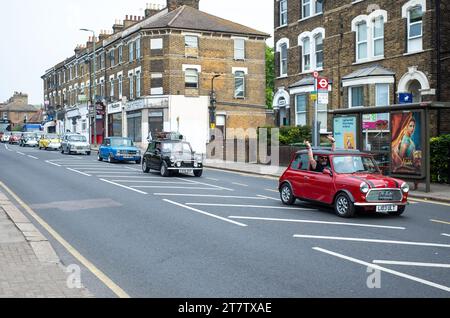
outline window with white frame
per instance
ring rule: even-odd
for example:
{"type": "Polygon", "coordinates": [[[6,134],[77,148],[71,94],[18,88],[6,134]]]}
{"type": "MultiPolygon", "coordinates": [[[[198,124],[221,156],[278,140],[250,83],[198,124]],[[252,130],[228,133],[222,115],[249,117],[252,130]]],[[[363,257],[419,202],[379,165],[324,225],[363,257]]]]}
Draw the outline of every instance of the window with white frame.
{"type": "Polygon", "coordinates": [[[134,42],[130,42],[128,48],[129,46],[129,62],[132,62],[134,59],[134,42]]]}
{"type": "Polygon", "coordinates": [[[303,65],[302,63],[303,68],[303,72],[311,70],[311,52],[310,41],[309,37],[307,37],[303,39],[303,44],[302,57],[303,65]]]}
{"type": "Polygon", "coordinates": [[[110,61],[110,65],[111,67],[115,66],[115,53],[114,49],[112,49],[109,54],[110,61]]]}
{"type": "Polygon", "coordinates": [[[118,49],[118,62],[119,64],[122,63],[123,59],[123,46],[120,46],[118,49]]]}
{"type": "Polygon", "coordinates": [[[129,76],[129,96],[130,100],[134,99],[134,77],[132,73],[130,73],[129,76]]]}
{"type": "Polygon", "coordinates": [[[302,0],[302,18],[306,18],[310,16],[311,16],[311,0],[302,0]]]}
{"type": "Polygon", "coordinates": [[[316,15],[323,13],[323,0],[301,0],[302,4],[302,19],[305,19],[310,17],[316,15]]]}
{"type": "Polygon", "coordinates": [[[282,26],[287,25],[288,21],[288,15],[287,4],[287,0],[280,0],[279,5],[279,10],[280,14],[279,19],[279,25],[282,26]]]}
{"type": "Polygon", "coordinates": [[[75,78],[78,78],[78,64],[77,64],[73,67],[75,67],[75,78]]]}
{"type": "Polygon", "coordinates": [[[114,78],[110,78],[110,96],[113,97],[114,97],[115,93],[114,88],[114,78]]]}
{"type": "Polygon", "coordinates": [[[376,57],[383,56],[384,54],[384,18],[381,16],[378,17],[373,20],[373,56],[376,57]]]}
{"type": "Polygon", "coordinates": [[[307,108],[307,95],[305,94],[300,94],[302,95],[297,95],[295,96],[296,106],[296,125],[299,126],[305,126],[307,123],[307,118],[306,114],[307,108]]]}
{"type": "Polygon", "coordinates": [[[319,68],[323,68],[323,56],[324,58],[323,51],[323,35],[319,33],[319,34],[316,35],[314,39],[315,41],[315,47],[316,65],[316,69],[319,68]]]}
{"type": "Polygon", "coordinates": [[[198,37],[196,36],[192,36],[188,35],[186,36],[185,37],[185,48],[198,48],[198,37]]]}
{"type": "Polygon", "coordinates": [[[198,73],[197,69],[186,69],[185,72],[185,87],[188,88],[192,88],[197,89],[198,87],[198,73]]]}
{"type": "Polygon", "coordinates": [[[100,56],[100,61],[101,69],[104,69],[105,67],[105,56],[103,52],[100,56]]]}
{"type": "Polygon", "coordinates": [[[100,96],[103,98],[105,95],[105,83],[103,78],[100,82],[100,96]]]}
{"type": "Polygon", "coordinates": [[[122,97],[123,91],[123,77],[124,76],[120,75],[118,77],[118,89],[119,99],[123,98],[122,97]]]}
{"type": "Polygon", "coordinates": [[[349,106],[350,108],[355,107],[359,107],[364,106],[364,87],[362,86],[352,86],[350,87],[349,88],[349,106]]]}
{"type": "Polygon", "coordinates": [[[408,52],[414,52],[421,51],[423,46],[422,42],[423,32],[423,11],[422,6],[419,5],[412,8],[408,11],[407,29],[408,43],[408,52]]]}
{"type": "Polygon", "coordinates": [[[244,60],[245,58],[245,39],[236,38],[235,40],[234,38],[234,59],[237,60],[244,60]]]}
{"type": "Polygon", "coordinates": [[[376,89],[376,106],[387,106],[390,104],[389,99],[389,84],[377,84],[375,85],[376,89]]]}
{"type": "Polygon", "coordinates": [[[357,60],[367,59],[368,55],[368,49],[367,28],[367,24],[364,20],[363,22],[360,22],[357,26],[357,32],[356,36],[357,40],[357,60]]]}
{"type": "Polygon", "coordinates": [[[288,52],[288,45],[285,43],[283,43],[280,47],[280,76],[287,76],[288,52]]]}
{"type": "Polygon", "coordinates": [[[140,71],[136,71],[135,80],[136,78],[136,96],[138,99],[141,95],[141,73],[140,71]]]}
{"type": "Polygon", "coordinates": [[[135,43],[137,44],[135,44],[136,46],[136,59],[140,59],[141,55],[141,44],[140,39],[137,39],[135,43]]]}
{"type": "Polygon", "coordinates": [[[243,71],[236,71],[234,75],[235,83],[235,90],[234,97],[237,98],[245,98],[245,72],[243,71]]]}
{"type": "Polygon", "coordinates": [[[352,20],[352,31],[356,32],[356,43],[355,48],[356,62],[365,62],[385,57],[384,56],[384,25],[387,21],[388,17],[386,10],[376,10],[368,15],[360,15],[352,20]]]}

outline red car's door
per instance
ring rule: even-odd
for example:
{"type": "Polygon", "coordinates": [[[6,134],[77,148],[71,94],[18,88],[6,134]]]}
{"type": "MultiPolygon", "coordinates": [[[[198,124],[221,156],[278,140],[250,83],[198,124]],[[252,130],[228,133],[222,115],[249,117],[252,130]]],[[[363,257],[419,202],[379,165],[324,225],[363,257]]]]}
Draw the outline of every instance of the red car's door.
{"type": "Polygon", "coordinates": [[[309,169],[309,162],[307,154],[297,154],[294,160],[293,160],[289,169],[287,178],[293,188],[294,196],[303,198],[305,193],[304,176],[305,172],[309,169]]]}
{"type": "MultiPolygon", "coordinates": [[[[332,176],[328,174],[324,174],[323,172],[316,172],[311,170],[304,173],[304,186],[305,192],[304,197],[311,200],[318,201],[328,204],[331,204],[332,202],[335,189],[334,180],[332,176]]],[[[329,170],[331,171],[331,167],[329,170]]]]}

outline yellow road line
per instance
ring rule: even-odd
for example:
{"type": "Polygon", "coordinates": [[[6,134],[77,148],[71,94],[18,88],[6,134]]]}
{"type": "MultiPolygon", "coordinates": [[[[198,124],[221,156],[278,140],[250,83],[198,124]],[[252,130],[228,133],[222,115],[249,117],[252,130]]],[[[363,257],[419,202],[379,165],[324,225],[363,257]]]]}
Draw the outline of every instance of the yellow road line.
{"type": "Polygon", "coordinates": [[[49,233],[63,246],[82,264],[90,271],[104,284],[113,292],[120,298],[130,298],[130,296],[99,269],[83,256],[73,247],[65,240],[48,224],[42,219],[25,203],[10,189],[2,182],[0,180],[0,186],[6,190],[38,223],[49,233]]]}
{"type": "Polygon", "coordinates": [[[446,224],[450,225],[450,222],[442,221],[438,220],[430,219],[431,222],[439,223],[446,224]]]}
{"type": "Polygon", "coordinates": [[[426,200],[414,198],[408,198],[408,201],[420,202],[424,203],[435,204],[439,205],[450,206],[450,203],[441,202],[432,200],[426,200]]]}

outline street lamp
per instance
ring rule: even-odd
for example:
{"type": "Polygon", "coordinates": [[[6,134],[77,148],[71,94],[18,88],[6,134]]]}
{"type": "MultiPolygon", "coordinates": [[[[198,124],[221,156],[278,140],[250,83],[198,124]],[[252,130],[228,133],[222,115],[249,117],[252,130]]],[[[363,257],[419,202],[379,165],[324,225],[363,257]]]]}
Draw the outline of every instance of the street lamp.
{"type": "Polygon", "coordinates": [[[95,54],[96,50],[96,36],[95,31],[88,29],[81,28],[80,31],[92,32],[93,36],[93,81],[92,81],[90,86],[93,87],[93,92],[94,98],[92,98],[92,92],[90,97],[91,103],[95,104],[94,105],[94,145],[97,146],[97,108],[95,103],[93,103],[93,99],[95,99],[96,91],[96,58],[95,54]]]}

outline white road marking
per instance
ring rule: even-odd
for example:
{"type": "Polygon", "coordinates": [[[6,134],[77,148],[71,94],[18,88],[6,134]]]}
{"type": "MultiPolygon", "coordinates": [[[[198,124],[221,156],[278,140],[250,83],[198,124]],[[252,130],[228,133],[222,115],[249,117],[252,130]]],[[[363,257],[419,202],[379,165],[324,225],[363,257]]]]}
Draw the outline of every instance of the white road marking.
{"type": "Polygon", "coordinates": [[[276,201],[280,201],[280,199],[278,198],[274,198],[262,195],[257,195],[257,196],[262,198],[269,199],[276,201]]]}
{"type": "Polygon", "coordinates": [[[425,267],[448,268],[450,268],[450,264],[429,263],[415,262],[396,261],[384,260],[374,260],[373,263],[375,264],[394,265],[408,266],[425,267]]]}
{"type": "MultiPolygon", "coordinates": [[[[116,175],[106,174],[104,175],[97,175],[97,177],[106,178],[144,178],[149,179],[153,178],[158,179],[162,179],[159,177],[149,177],[142,175],[116,175]]],[[[106,171],[105,173],[107,173],[106,171]]]]}
{"type": "Polygon", "coordinates": [[[373,243],[388,244],[407,245],[420,246],[435,247],[439,247],[450,248],[450,245],[447,244],[429,243],[420,242],[402,241],[380,240],[376,239],[362,239],[358,238],[338,237],[323,236],[301,235],[294,235],[294,238],[302,238],[330,240],[352,241],[357,242],[364,242],[373,243]]]}
{"type": "Polygon", "coordinates": [[[52,165],[56,166],[61,167],[61,165],[54,163],[50,161],[46,160],[45,162],[52,165]]]}
{"type": "Polygon", "coordinates": [[[443,233],[440,235],[450,237],[450,234],[443,233]]]}
{"type": "Polygon", "coordinates": [[[125,169],[136,171],[141,171],[141,169],[132,168],[128,167],[125,167],[125,169]]]}
{"type": "Polygon", "coordinates": [[[196,194],[185,194],[167,193],[153,193],[153,195],[160,196],[172,196],[191,197],[203,197],[218,198],[222,198],[229,199],[227,198],[240,199],[261,200],[264,200],[264,198],[255,197],[237,196],[228,196],[216,195],[196,194]]]}
{"type": "Polygon", "coordinates": [[[129,171],[125,171],[121,172],[112,170],[98,171],[88,170],[90,171],[86,171],[86,172],[96,174],[96,173],[100,173],[117,174],[127,174],[129,176],[133,176],[133,175],[135,176],[136,174],[130,174],[133,172],[129,171]]]}
{"type": "Polygon", "coordinates": [[[280,192],[278,190],[268,189],[264,189],[267,191],[278,193],[280,192]]]}
{"type": "Polygon", "coordinates": [[[119,187],[121,187],[138,193],[143,194],[149,194],[147,193],[130,187],[128,187],[108,180],[102,179],[100,179],[101,181],[115,185],[119,187]]]}
{"type": "Polygon", "coordinates": [[[233,182],[232,184],[245,187],[247,187],[249,186],[245,184],[237,183],[233,182]]]}
{"type": "Polygon", "coordinates": [[[134,180],[112,180],[115,181],[125,183],[148,183],[165,184],[182,184],[186,185],[186,183],[185,182],[169,181],[150,181],[144,180],[140,181],[134,180]]]}
{"type": "Polygon", "coordinates": [[[241,205],[227,204],[199,203],[186,203],[186,205],[197,206],[208,206],[227,207],[236,207],[251,208],[270,209],[277,209],[296,210],[308,210],[312,211],[312,209],[298,208],[291,207],[273,206],[265,206],[245,205],[241,205]]]}
{"type": "Polygon", "coordinates": [[[207,183],[200,182],[196,181],[193,181],[189,179],[183,178],[177,178],[177,179],[201,185],[205,185],[216,188],[229,191],[233,191],[235,190],[219,186],[214,185],[207,183]]]}
{"type": "Polygon", "coordinates": [[[24,153],[17,151],[18,154],[25,156],[25,153],[24,153]]]}
{"type": "Polygon", "coordinates": [[[27,156],[33,159],[38,160],[40,159],[34,156],[29,155],[27,156]]]}
{"type": "Polygon", "coordinates": [[[309,220],[289,219],[269,218],[252,217],[236,216],[235,216],[229,216],[229,218],[236,219],[256,220],[269,221],[283,222],[306,223],[318,224],[339,225],[348,226],[365,227],[378,228],[389,229],[404,230],[407,229],[403,227],[387,226],[367,224],[354,223],[334,222],[319,221],[309,220]]]}
{"type": "Polygon", "coordinates": [[[164,201],[190,210],[205,215],[224,221],[230,223],[243,227],[247,227],[248,225],[224,218],[217,215],[213,214],[190,207],[167,199],[164,199],[164,201]]]}
{"type": "Polygon", "coordinates": [[[207,179],[213,181],[218,181],[220,180],[213,178],[208,178],[210,177],[206,178],[207,179]]]}
{"type": "Polygon", "coordinates": [[[337,257],[343,259],[362,265],[366,267],[392,274],[393,275],[405,278],[423,284],[446,291],[446,292],[450,292],[450,288],[442,285],[413,276],[396,271],[360,260],[358,259],[347,256],[324,249],[318,247],[314,247],[313,250],[337,257]]]}
{"type": "Polygon", "coordinates": [[[85,176],[91,177],[92,176],[88,174],[74,169],[68,168],[66,168],[66,169],[77,173],[85,176]]]}
{"type": "Polygon", "coordinates": [[[8,146],[5,144],[4,145],[7,151],[8,150],[9,150],[8,146]]]}
{"type": "Polygon", "coordinates": [[[164,186],[133,186],[133,188],[152,188],[171,189],[175,189],[194,190],[204,190],[215,191],[219,191],[220,189],[213,188],[195,187],[182,187],[164,186]]]}

